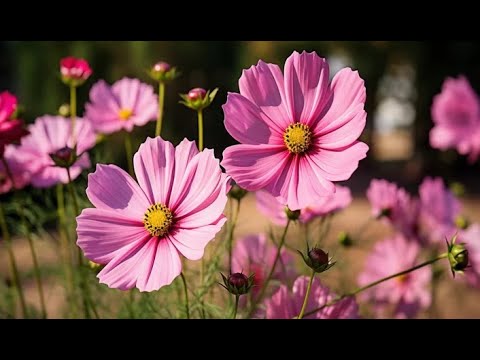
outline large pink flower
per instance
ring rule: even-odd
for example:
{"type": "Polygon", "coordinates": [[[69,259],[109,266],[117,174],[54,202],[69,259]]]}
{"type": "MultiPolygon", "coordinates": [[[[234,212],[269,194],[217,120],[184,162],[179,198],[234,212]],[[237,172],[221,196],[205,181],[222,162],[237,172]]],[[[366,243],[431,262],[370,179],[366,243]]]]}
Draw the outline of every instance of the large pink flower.
{"type": "Polygon", "coordinates": [[[90,91],[90,102],[86,104],[86,110],[85,117],[90,121],[96,132],[107,134],[113,133],[124,129],[129,132],[133,131],[134,126],[144,126],[147,122],[157,119],[158,100],[156,95],[152,86],[141,82],[137,79],[124,78],[109,86],[103,79],[93,85],[90,91]]]}
{"type": "MultiPolygon", "coordinates": [[[[238,272],[242,272],[248,275],[255,274],[254,281],[254,286],[252,289],[252,295],[255,297],[262,288],[264,281],[272,267],[276,255],[277,249],[273,244],[268,242],[265,234],[256,234],[254,235],[248,235],[238,240],[235,245],[232,252],[232,273],[238,272]]],[[[279,262],[276,267],[271,279],[283,280],[287,279],[291,273],[291,268],[294,262],[293,256],[284,249],[282,249],[279,262]]]]}
{"type": "MultiPolygon", "coordinates": [[[[71,123],[70,119],[59,116],[49,116],[47,115],[36,119],[35,123],[28,127],[30,134],[22,139],[21,144],[16,150],[18,152],[17,159],[21,160],[25,167],[32,174],[31,182],[34,187],[44,188],[52,186],[58,183],[68,183],[68,177],[66,169],[56,166],[49,155],[67,146],[72,148],[74,144],[71,135],[71,123]]],[[[79,156],[76,162],[71,166],[70,171],[72,180],[78,177],[83,169],[90,167],[90,162],[87,150],[91,149],[95,144],[96,138],[89,122],[81,118],[77,118],[75,130],[76,130],[77,155],[79,156]]]]}
{"type": "Polygon", "coordinates": [[[450,239],[456,232],[455,218],[461,213],[461,203],[449,189],[445,185],[441,178],[436,178],[426,177],[423,181],[419,188],[419,192],[421,208],[421,214],[420,219],[421,229],[424,237],[434,243],[444,244],[446,238],[450,239]]]}
{"type": "MultiPolygon", "coordinates": [[[[264,315],[268,319],[291,319],[299,315],[304,299],[309,279],[307,276],[300,276],[295,281],[291,293],[286,285],[282,285],[278,291],[269,299],[265,301],[266,310],[264,315]]],[[[305,318],[328,319],[355,319],[359,317],[358,310],[358,306],[353,297],[349,297],[344,299],[313,314],[303,317],[305,318]]],[[[313,282],[305,313],[306,313],[322,306],[337,296],[327,287],[321,284],[316,277],[313,282]]]]}
{"type": "Polygon", "coordinates": [[[0,194],[7,193],[15,187],[17,189],[21,189],[29,183],[31,176],[26,166],[24,161],[22,161],[21,156],[14,145],[7,145],[4,154],[4,158],[7,163],[10,173],[13,178],[14,183],[13,185],[10,176],[5,168],[3,162],[0,162],[0,194]]]}
{"type": "Polygon", "coordinates": [[[21,120],[11,118],[17,108],[17,98],[13,95],[7,91],[5,91],[0,93],[0,156],[2,156],[6,145],[21,140],[19,139],[29,133],[23,128],[23,124],[21,120]]]}
{"type": "Polygon", "coordinates": [[[239,81],[240,94],[228,93],[227,103],[223,106],[226,130],[240,143],[224,150],[222,165],[240,186],[250,191],[264,190],[270,193],[292,210],[302,209],[335,191],[333,181],[347,180],[358,167],[358,162],[366,156],[369,146],[357,140],[365,126],[366,116],[364,105],[366,95],[363,81],[356,72],[348,68],[340,70],[329,84],[329,68],[327,62],[314,52],[301,54],[294,52],[286,61],[283,74],[279,66],[262,62],[244,71],[239,81]]]}
{"type": "MultiPolygon", "coordinates": [[[[400,318],[407,317],[414,317],[419,310],[429,306],[431,302],[431,297],[429,286],[431,280],[432,274],[431,268],[425,267],[408,274],[388,280],[378,285],[363,292],[361,298],[375,302],[375,309],[379,314],[383,312],[388,305],[393,305],[395,316],[400,318]]],[[[409,241],[399,234],[376,243],[372,252],[367,258],[365,268],[358,278],[358,285],[364,286],[372,282],[407,269],[417,264],[420,250],[419,244],[413,241],[409,241]]]]}
{"type": "Polygon", "coordinates": [[[475,287],[480,288],[480,224],[475,223],[471,225],[465,230],[463,230],[459,233],[457,243],[465,243],[465,246],[468,251],[469,263],[470,266],[465,269],[465,276],[468,283],[475,287]]]}
{"type": "MultiPolygon", "coordinates": [[[[347,187],[335,185],[336,191],[331,195],[320,198],[318,201],[302,209],[301,210],[299,220],[302,223],[307,223],[321,216],[327,215],[343,209],[351,203],[352,197],[350,189],[347,187]]],[[[285,206],[276,198],[266,191],[261,190],[256,192],[256,202],[258,210],[269,218],[274,223],[283,226],[285,226],[287,222],[287,217],[285,213],[285,206]]]]}
{"type": "Polygon", "coordinates": [[[98,275],[100,282],[106,284],[110,287],[125,290],[136,287],[141,291],[153,291],[171,283],[180,273],[182,267],[179,253],[191,260],[197,260],[203,256],[205,247],[214,237],[227,219],[222,213],[227,201],[226,188],[229,177],[222,173],[218,162],[210,148],[199,153],[194,142],[185,139],[175,148],[172,144],[158,137],[154,139],[149,138],[142,144],[134,157],[134,167],[138,184],[122,169],[114,165],[97,165],[96,171],[88,176],[87,196],[95,207],[84,209],[77,219],[78,246],[84,251],[86,257],[93,262],[106,265],[98,275]]]}
{"type": "Polygon", "coordinates": [[[469,82],[463,75],[456,79],[452,78],[447,78],[444,82],[441,93],[435,96],[431,109],[434,126],[430,132],[430,143],[432,147],[444,150],[452,148],[456,148],[459,153],[464,155],[469,154],[469,160],[473,162],[477,159],[480,154],[480,99],[472,88],[469,82]]]}

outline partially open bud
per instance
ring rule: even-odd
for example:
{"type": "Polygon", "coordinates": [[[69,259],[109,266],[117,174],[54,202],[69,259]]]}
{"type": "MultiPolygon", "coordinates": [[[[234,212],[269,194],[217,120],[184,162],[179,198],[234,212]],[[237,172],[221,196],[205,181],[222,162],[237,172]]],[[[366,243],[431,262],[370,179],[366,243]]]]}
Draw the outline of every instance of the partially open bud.
{"type": "Polygon", "coordinates": [[[169,64],[165,62],[161,61],[154,65],[149,69],[148,73],[152,79],[158,82],[165,82],[173,80],[181,74],[176,70],[176,67],[173,67],[169,64]]]}
{"type": "Polygon", "coordinates": [[[326,252],[319,248],[313,247],[315,248],[309,249],[307,245],[307,253],[305,254],[297,250],[302,257],[305,263],[313,270],[318,273],[324,272],[332,267],[336,263],[331,261],[332,259],[326,252]]]}
{"type": "Polygon", "coordinates": [[[467,229],[470,224],[470,223],[466,217],[460,215],[456,217],[454,221],[456,226],[460,229],[467,229]]]}
{"type": "Polygon", "coordinates": [[[455,278],[455,273],[462,273],[468,266],[469,262],[468,251],[462,243],[456,244],[457,235],[456,233],[450,244],[447,239],[448,255],[448,259],[450,263],[452,274],[455,278]]]}
{"type": "Polygon", "coordinates": [[[301,211],[302,210],[295,210],[293,211],[288,208],[288,206],[286,206],[284,210],[286,214],[288,219],[291,220],[296,220],[300,217],[301,211]]]}
{"type": "Polygon", "coordinates": [[[228,196],[237,200],[241,200],[248,192],[244,189],[240,187],[236,184],[234,184],[231,188],[228,194],[228,196]]]}
{"type": "Polygon", "coordinates": [[[223,280],[224,284],[219,284],[232,294],[237,296],[245,294],[249,292],[253,285],[254,281],[254,273],[248,277],[242,273],[237,273],[231,274],[227,277],[221,273],[223,280]]]}
{"type": "Polygon", "coordinates": [[[67,85],[76,87],[81,85],[89,78],[92,73],[92,70],[89,65],[87,61],[83,59],[70,56],[60,60],[60,69],[62,82],[67,85]]]}
{"type": "Polygon", "coordinates": [[[338,241],[341,245],[345,247],[349,247],[353,245],[353,242],[350,236],[347,232],[343,231],[341,231],[338,236],[338,241]]]}
{"type": "Polygon", "coordinates": [[[184,100],[179,102],[194,110],[201,110],[209,106],[213,101],[219,88],[216,88],[212,91],[207,91],[201,88],[195,88],[191,90],[186,94],[180,94],[180,97],[184,100]]]}
{"type": "Polygon", "coordinates": [[[58,112],[59,115],[65,117],[69,117],[70,115],[70,108],[69,104],[65,104],[67,103],[63,104],[59,107],[58,112]]]}
{"type": "Polygon", "coordinates": [[[67,168],[71,167],[76,161],[77,160],[76,149],[68,148],[70,147],[66,146],[49,155],[50,156],[54,162],[56,166],[67,168]]]}

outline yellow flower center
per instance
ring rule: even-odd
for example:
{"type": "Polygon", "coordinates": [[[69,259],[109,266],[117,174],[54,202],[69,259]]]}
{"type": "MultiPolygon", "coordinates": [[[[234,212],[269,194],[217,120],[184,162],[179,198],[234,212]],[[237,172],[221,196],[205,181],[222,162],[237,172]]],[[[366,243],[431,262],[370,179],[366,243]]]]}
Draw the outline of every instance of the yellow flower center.
{"type": "Polygon", "coordinates": [[[312,134],[308,126],[304,124],[299,123],[295,123],[289,125],[285,131],[283,138],[286,146],[290,153],[299,154],[307,151],[311,143],[312,134]]]}
{"type": "Polygon", "coordinates": [[[133,112],[131,109],[125,108],[121,108],[118,114],[121,120],[127,120],[132,116],[133,112]]]}
{"type": "Polygon", "coordinates": [[[149,232],[153,236],[161,237],[165,235],[168,231],[173,221],[173,215],[170,209],[162,204],[158,203],[149,207],[146,212],[144,216],[144,226],[149,232]]]}

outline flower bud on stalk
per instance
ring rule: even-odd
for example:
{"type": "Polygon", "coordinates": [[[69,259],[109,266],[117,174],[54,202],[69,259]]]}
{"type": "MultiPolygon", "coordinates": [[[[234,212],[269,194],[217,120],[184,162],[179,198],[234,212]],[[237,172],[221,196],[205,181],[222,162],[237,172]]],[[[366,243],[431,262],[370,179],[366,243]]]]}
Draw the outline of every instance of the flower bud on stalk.
{"type": "Polygon", "coordinates": [[[449,243],[447,239],[448,257],[453,277],[455,277],[455,273],[463,273],[466,268],[468,267],[469,261],[468,251],[462,243],[456,244],[457,234],[451,239],[453,240],[449,243]]]}
{"type": "Polygon", "coordinates": [[[186,94],[180,94],[180,97],[184,100],[179,102],[192,110],[201,110],[209,106],[213,101],[217,93],[218,89],[217,87],[212,91],[208,90],[208,91],[202,88],[195,88],[191,90],[186,94]]]}
{"type": "Polygon", "coordinates": [[[254,283],[254,273],[248,277],[242,273],[235,273],[231,274],[227,277],[221,273],[223,280],[224,284],[219,284],[232,294],[237,296],[245,294],[249,292],[252,287],[254,283]]]}
{"type": "Polygon", "coordinates": [[[161,61],[151,67],[148,71],[149,76],[154,80],[158,82],[167,82],[176,79],[180,74],[175,67],[173,67],[169,64],[165,62],[161,61]]]}
{"type": "Polygon", "coordinates": [[[306,254],[304,254],[298,250],[297,251],[302,257],[307,266],[308,266],[317,273],[321,273],[326,271],[332,267],[336,262],[331,262],[332,258],[326,252],[321,249],[316,247],[309,249],[307,244],[307,250],[306,254]]]}

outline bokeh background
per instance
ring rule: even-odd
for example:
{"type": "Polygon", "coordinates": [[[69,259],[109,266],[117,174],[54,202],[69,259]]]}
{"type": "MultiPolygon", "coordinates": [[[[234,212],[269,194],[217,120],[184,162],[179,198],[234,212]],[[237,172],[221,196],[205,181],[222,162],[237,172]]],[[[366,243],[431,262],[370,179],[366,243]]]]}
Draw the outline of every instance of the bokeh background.
{"type": "MultiPolygon", "coordinates": [[[[56,114],[60,105],[68,102],[68,91],[58,78],[59,59],[69,55],[86,58],[95,72],[78,92],[79,109],[83,109],[91,85],[100,78],[111,83],[125,76],[138,78],[150,83],[146,70],[157,61],[166,61],[178,68],[183,75],[167,86],[163,136],[175,143],[186,137],[195,140],[197,133],[195,113],[179,104],[179,93],[185,93],[193,87],[220,88],[213,105],[205,111],[205,146],[215,149],[216,156],[220,158],[224,148],[235,142],[224,129],[221,105],[225,103],[228,91],[238,91],[238,80],[242,70],[256,63],[260,59],[282,65],[292,51],[315,51],[329,60],[332,77],[341,67],[349,66],[358,70],[367,87],[367,127],[361,138],[370,145],[369,157],[361,162],[359,169],[346,184],[352,189],[355,199],[351,207],[335,219],[331,234],[331,243],[335,248],[335,233],[342,229],[352,230],[362,223],[369,210],[364,194],[371,179],[375,177],[395,181],[415,194],[418,185],[426,175],[442,176],[448,185],[459,181],[465,186],[466,194],[463,198],[465,213],[472,221],[480,221],[479,180],[479,162],[472,165],[454,151],[441,152],[429,147],[428,134],[432,126],[430,111],[432,99],[439,91],[446,76],[465,75],[480,94],[480,42],[412,42],[378,41],[351,42],[347,41],[306,42],[256,41],[229,42],[225,41],[174,41],[160,42],[126,41],[28,42],[0,42],[0,91],[7,89],[16,94],[23,107],[23,118],[29,123],[42,114],[56,114]]],[[[440,287],[439,304],[432,316],[445,317],[480,317],[480,293],[445,277],[445,284],[440,287]]],[[[365,241],[365,248],[344,254],[350,263],[352,277],[362,269],[364,256],[370,245],[390,230],[377,223],[365,241]]],[[[109,147],[103,149],[102,159],[125,166],[122,137],[113,135],[109,147]]],[[[265,230],[268,220],[260,216],[253,221],[248,218],[249,211],[244,208],[239,222],[239,234],[265,230]]],[[[153,135],[155,123],[133,130],[135,148],[149,135],[153,135]]],[[[30,267],[27,247],[19,240],[16,245],[25,253],[25,268],[30,267]]],[[[44,258],[54,261],[53,249],[44,242],[44,258]]],[[[51,308],[55,309],[62,297],[52,290],[51,308]]],[[[0,271],[6,271],[6,259],[3,251],[0,255],[0,271]]],[[[255,208],[253,197],[248,197],[245,207],[255,208]]],[[[38,202],[46,201],[42,195],[38,193],[38,202]]],[[[334,288],[338,286],[327,276],[334,288]]],[[[32,282],[32,302],[35,296],[32,282]]]]}

